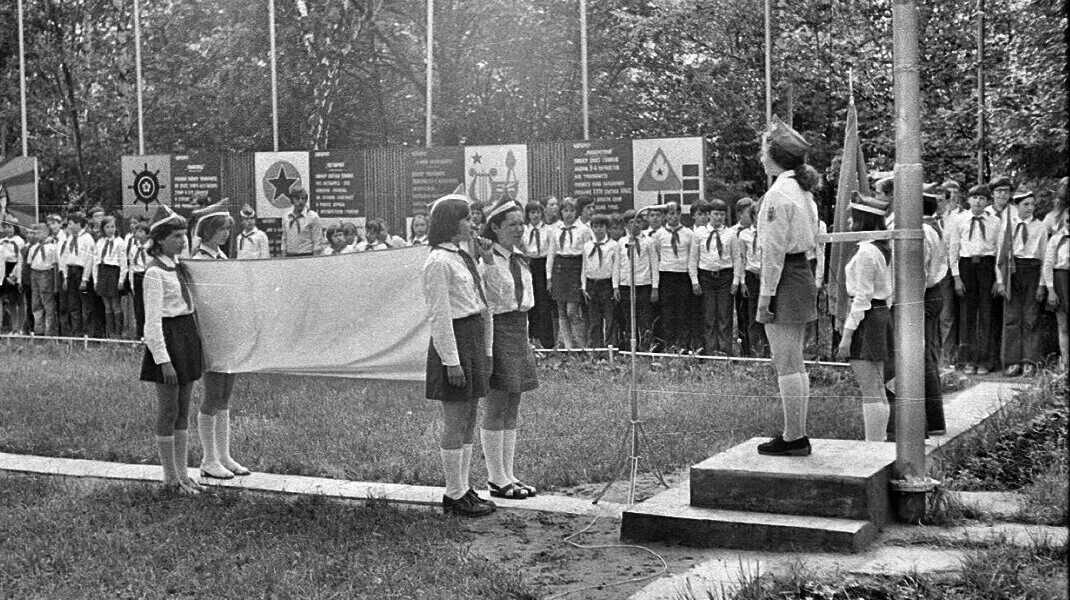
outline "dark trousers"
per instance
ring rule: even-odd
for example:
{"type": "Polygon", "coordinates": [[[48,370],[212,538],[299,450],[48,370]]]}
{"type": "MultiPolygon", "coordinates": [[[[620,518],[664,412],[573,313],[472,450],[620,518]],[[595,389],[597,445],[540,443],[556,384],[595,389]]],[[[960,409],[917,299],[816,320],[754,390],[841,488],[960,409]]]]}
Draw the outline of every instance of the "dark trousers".
{"type": "Polygon", "coordinates": [[[55,274],[54,295],[54,299],[56,307],[56,314],[57,330],[59,335],[70,335],[70,323],[67,293],[64,287],[66,280],[66,272],[57,270],[55,274]]]}
{"type": "Polygon", "coordinates": [[[770,355],[768,341],[765,336],[764,325],[756,320],[756,313],[760,291],[760,275],[746,270],[744,280],[747,291],[747,321],[748,337],[752,356],[763,357],[770,355]]]}
{"type": "MultiPolygon", "coordinates": [[[[636,325],[638,333],[637,340],[637,349],[647,348],[651,340],[652,310],[651,295],[652,285],[640,285],[635,288],[636,303],[635,307],[636,317],[636,325]]],[[[624,343],[630,350],[631,328],[630,314],[631,310],[631,286],[620,286],[620,306],[623,317],[623,325],[622,330],[625,335],[624,343]]]]}
{"type": "Polygon", "coordinates": [[[88,305],[89,309],[89,319],[85,323],[86,332],[90,337],[101,338],[105,337],[105,312],[103,300],[96,292],[95,287],[95,282],[91,276],[86,290],[83,294],[82,300],[84,305],[88,305]]]}
{"type": "Polygon", "coordinates": [[[1039,285],[1041,265],[1041,261],[1037,259],[1017,259],[1015,271],[1010,280],[1009,298],[1004,304],[1002,348],[1003,365],[1008,366],[1024,362],[1039,363],[1041,359],[1038,343],[1039,335],[1037,328],[1039,321],[1039,305],[1036,301],[1036,291],[1039,285]]]}
{"type": "Polygon", "coordinates": [[[588,311],[588,347],[599,348],[615,343],[617,337],[615,311],[615,304],[613,296],[612,280],[607,278],[598,280],[587,278],[586,283],[586,289],[589,299],[587,303],[588,311]]]}
{"type": "Polygon", "coordinates": [[[66,295],[70,324],[69,335],[81,336],[87,333],[87,328],[91,318],[91,309],[87,296],[80,291],[83,272],[83,268],[78,266],[68,266],[66,295]]]}
{"type": "Polygon", "coordinates": [[[942,306],[940,316],[940,341],[941,361],[945,364],[956,364],[957,358],[959,341],[960,299],[954,292],[954,280],[950,273],[938,284],[942,299],[942,306]]]}
{"type": "Polygon", "coordinates": [[[133,278],[133,303],[136,325],[136,338],[140,339],[144,337],[144,324],[145,318],[143,289],[144,273],[134,273],[133,278]]]}
{"type": "Polygon", "coordinates": [[[533,283],[534,307],[528,312],[529,326],[529,335],[540,343],[543,348],[553,348],[555,343],[554,311],[555,305],[547,289],[546,276],[546,258],[532,258],[529,264],[531,270],[533,283]]]}
{"type": "Polygon", "coordinates": [[[23,277],[22,296],[19,301],[24,307],[22,313],[24,322],[20,324],[23,332],[27,334],[34,331],[36,327],[36,321],[33,314],[32,273],[23,270],[23,277]]]}
{"type": "Polygon", "coordinates": [[[941,311],[943,303],[943,295],[939,284],[926,289],[924,299],[924,315],[925,349],[924,364],[925,408],[927,431],[946,430],[942,400],[942,388],[939,371],[941,331],[941,311]]]}
{"type": "Polygon", "coordinates": [[[732,268],[715,271],[699,270],[698,276],[699,283],[703,293],[701,297],[704,311],[704,341],[705,353],[722,352],[728,355],[732,354],[733,309],[734,305],[731,293],[733,274],[732,268]]]}
{"type": "Polygon", "coordinates": [[[991,292],[995,277],[995,258],[990,256],[959,259],[960,275],[965,289],[964,296],[964,312],[960,334],[960,359],[965,363],[992,369],[996,367],[995,349],[999,347],[992,343],[992,320],[993,298],[991,292]]]}
{"type": "Polygon", "coordinates": [[[691,324],[689,323],[692,289],[688,272],[678,272],[662,271],[659,275],[659,316],[660,332],[659,337],[665,349],[675,348],[680,349],[686,348],[691,324]]]}
{"type": "Polygon", "coordinates": [[[736,325],[735,335],[740,341],[740,352],[741,356],[751,356],[751,348],[749,336],[748,317],[748,298],[744,293],[745,286],[741,285],[734,298],[736,325]]]}

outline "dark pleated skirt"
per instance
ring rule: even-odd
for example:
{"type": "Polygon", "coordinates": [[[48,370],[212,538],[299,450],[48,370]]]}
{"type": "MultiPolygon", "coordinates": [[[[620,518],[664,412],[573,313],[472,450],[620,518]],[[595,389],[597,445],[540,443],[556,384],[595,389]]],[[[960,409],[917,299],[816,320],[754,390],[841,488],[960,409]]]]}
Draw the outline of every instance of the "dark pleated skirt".
{"type": "MultiPolygon", "coordinates": [[[[163,330],[166,348],[177,375],[179,385],[189,384],[201,378],[203,370],[203,354],[201,342],[194,314],[162,319],[163,330]]],[[[155,361],[150,351],[146,348],[143,357],[140,380],[164,384],[162,369],[155,361]]]]}
{"type": "Polygon", "coordinates": [[[449,401],[466,401],[485,397],[488,387],[488,382],[492,367],[486,353],[484,334],[484,322],[481,313],[453,320],[453,328],[460,362],[465,374],[465,387],[456,387],[449,384],[447,370],[434,346],[433,340],[429,342],[426,366],[426,398],[434,400],[449,401]]]}
{"type": "Polygon", "coordinates": [[[774,315],[773,324],[804,324],[817,320],[817,291],[815,279],[804,253],[786,255],[775,296],[771,300],[770,308],[774,315]]]}
{"type": "Polygon", "coordinates": [[[871,308],[866,311],[863,318],[853,336],[850,351],[850,359],[869,361],[889,361],[892,357],[890,352],[893,342],[892,338],[893,333],[890,310],[885,300],[873,300],[871,308]]]}
{"type": "Polygon", "coordinates": [[[582,302],[581,282],[582,262],[582,256],[555,256],[552,277],[552,286],[551,297],[557,302],[575,303],[582,302]]]}
{"type": "Polygon", "coordinates": [[[538,388],[538,382],[533,351],[528,336],[527,312],[513,311],[508,313],[496,314],[493,318],[494,333],[493,348],[493,368],[489,383],[491,388],[499,391],[523,393],[538,388]]]}
{"type": "Polygon", "coordinates": [[[99,296],[107,298],[111,298],[118,297],[120,292],[119,283],[120,267],[114,265],[102,264],[98,266],[97,280],[97,291],[99,296]]]}
{"type": "Polygon", "coordinates": [[[17,266],[17,264],[12,262],[3,263],[2,274],[0,277],[0,296],[17,296],[18,290],[17,284],[9,283],[8,278],[17,266]]]}

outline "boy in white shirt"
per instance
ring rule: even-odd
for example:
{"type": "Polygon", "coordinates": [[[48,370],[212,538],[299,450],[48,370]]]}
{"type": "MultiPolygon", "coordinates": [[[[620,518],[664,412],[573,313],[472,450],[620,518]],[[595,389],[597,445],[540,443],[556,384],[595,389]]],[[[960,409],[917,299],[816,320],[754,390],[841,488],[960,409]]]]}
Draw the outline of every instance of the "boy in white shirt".
{"type": "Polygon", "coordinates": [[[686,349],[689,332],[690,322],[688,309],[693,291],[688,271],[688,265],[694,236],[692,231],[680,223],[680,207],[676,202],[670,202],[665,207],[666,224],[652,235],[659,258],[660,273],[659,278],[659,313],[662,332],[661,338],[666,348],[686,349]]]}
{"type": "Polygon", "coordinates": [[[270,249],[268,237],[265,233],[257,228],[255,210],[248,204],[244,204],[240,212],[243,228],[242,232],[237,237],[237,249],[236,258],[240,260],[245,259],[270,258],[270,249]]]}
{"type": "Polygon", "coordinates": [[[689,258],[688,269],[693,291],[696,295],[701,295],[704,314],[704,349],[706,354],[732,354],[732,341],[734,298],[742,278],[742,264],[739,254],[737,237],[733,228],[726,227],[727,207],[724,202],[715,199],[708,205],[709,225],[700,230],[704,235],[694,235],[689,258]]]}
{"type": "Polygon", "coordinates": [[[1041,360],[1038,327],[1040,314],[1037,296],[1048,231],[1043,222],[1033,216],[1036,199],[1030,191],[1016,196],[1017,208],[1016,214],[1010,216],[1011,229],[1010,240],[1003,244],[1000,251],[1010,250],[1009,258],[1013,264],[1010,281],[1006,281],[1007,272],[1003,269],[996,269],[996,293],[1004,298],[1002,346],[1002,361],[1005,368],[1004,377],[1015,377],[1021,374],[1032,376],[1041,360]]]}
{"type": "Polygon", "coordinates": [[[618,255],[616,242],[608,238],[608,217],[602,213],[591,216],[590,226],[595,239],[584,243],[581,282],[581,290],[588,307],[588,347],[599,348],[616,344],[617,336],[612,278],[617,266],[618,255]]]}
{"type": "Polygon", "coordinates": [[[30,246],[27,254],[32,281],[23,283],[31,286],[31,308],[34,319],[34,333],[38,335],[58,335],[55,295],[55,273],[58,261],[58,247],[49,234],[47,225],[42,223],[35,226],[33,242],[30,246]]]}

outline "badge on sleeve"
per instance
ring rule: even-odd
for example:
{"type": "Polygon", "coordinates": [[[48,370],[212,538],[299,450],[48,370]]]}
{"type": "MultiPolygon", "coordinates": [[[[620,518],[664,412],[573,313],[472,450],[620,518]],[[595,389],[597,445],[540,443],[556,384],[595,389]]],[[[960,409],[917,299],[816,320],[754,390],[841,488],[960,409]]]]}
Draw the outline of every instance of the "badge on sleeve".
{"type": "Polygon", "coordinates": [[[771,206],[770,206],[767,211],[767,220],[771,222],[775,220],[775,207],[771,206]]]}

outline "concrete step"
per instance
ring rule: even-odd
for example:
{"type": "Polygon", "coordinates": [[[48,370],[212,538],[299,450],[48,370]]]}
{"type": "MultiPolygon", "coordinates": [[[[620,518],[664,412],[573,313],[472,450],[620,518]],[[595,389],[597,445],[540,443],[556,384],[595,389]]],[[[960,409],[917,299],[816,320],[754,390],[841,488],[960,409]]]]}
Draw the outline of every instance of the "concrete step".
{"type": "Polygon", "coordinates": [[[690,504],[697,507],[736,511],[742,511],[869,521],[879,527],[891,521],[892,511],[889,493],[889,481],[892,476],[895,459],[895,444],[849,440],[811,439],[813,454],[806,457],[779,457],[758,455],[756,446],[766,438],[754,438],[691,467],[690,477],[690,504]]]}
{"type": "Polygon", "coordinates": [[[689,546],[791,552],[813,552],[818,551],[841,552],[861,552],[877,537],[878,528],[870,521],[786,515],[695,507],[689,503],[690,491],[687,483],[628,508],[622,513],[621,538],[628,541],[641,542],[651,541],[680,543],[689,546]]]}

